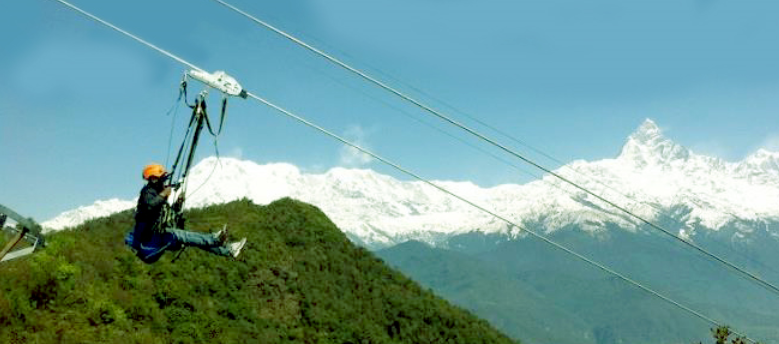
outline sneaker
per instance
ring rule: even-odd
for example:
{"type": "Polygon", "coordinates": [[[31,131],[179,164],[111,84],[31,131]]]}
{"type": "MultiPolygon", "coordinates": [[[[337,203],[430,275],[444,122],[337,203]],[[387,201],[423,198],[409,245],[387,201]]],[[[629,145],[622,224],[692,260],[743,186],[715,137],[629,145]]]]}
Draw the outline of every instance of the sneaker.
{"type": "Polygon", "coordinates": [[[228,248],[230,252],[230,253],[235,259],[239,255],[247,240],[248,239],[244,238],[240,241],[229,244],[228,248]]]}
{"type": "Polygon", "coordinates": [[[215,239],[218,240],[220,246],[224,246],[227,240],[228,236],[228,232],[226,227],[227,225],[225,224],[222,229],[217,232],[212,234],[215,239]]]}

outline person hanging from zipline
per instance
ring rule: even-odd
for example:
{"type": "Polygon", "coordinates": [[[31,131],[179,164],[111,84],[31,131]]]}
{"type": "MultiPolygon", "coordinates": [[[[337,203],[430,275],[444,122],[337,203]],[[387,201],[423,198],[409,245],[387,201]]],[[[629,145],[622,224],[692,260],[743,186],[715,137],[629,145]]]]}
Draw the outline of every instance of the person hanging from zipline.
{"type": "Polygon", "coordinates": [[[168,176],[163,166],[159,164],[150,164],[143,169],[143,178],[148,182],[141,190],[135,214],[135,228],[126,236],[125,243],[134,249],[141,260],[147,263],[157,262],[166,250],[180,250],[191,245],[218,255],[237,257],[246,242],[246,237],[237,242],[227,243],[228,235],[226,227],[215,233],[207,234],[184,230],[176,227],[183,227],[183,221],[171,221],[171,217],[166,216],[167,213],[179,214],[181,210],[184,199],[183,195],[179,197],[172,207],[168,205],[167,198],[171,195],[172,187],[164,184],[168,176]]]}

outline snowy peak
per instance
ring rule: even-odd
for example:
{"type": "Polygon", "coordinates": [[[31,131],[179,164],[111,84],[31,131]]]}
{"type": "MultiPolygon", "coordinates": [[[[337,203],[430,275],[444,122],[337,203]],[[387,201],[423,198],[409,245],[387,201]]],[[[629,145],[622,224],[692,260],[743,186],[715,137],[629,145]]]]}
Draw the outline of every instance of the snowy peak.
{"type": "Polygon", "coordinates": [[[737,165],[735,169],[736,173],[745,178],[759,181],[762,183],[776,183],[776,181],[779,177],[779,153],[770,151],[763,149],[759,149],[759,150],[746,158],[737,165]]]}
{"type": "Polygon", "coordinates": [[[758,151],[748,157],[743,161],[741,163],[742,166],[748,166],[760,170],[764,172],[779,172],[779,152],[771,152],[767,150],[763,149],[759,149],[758,151]]]}
{"type": "Polygon", "coordinates": [[[83,206],[73,210],[67,211],[52,219],[42,223],[45,232],[53,229],[57,230],[65,228],[77,226],[88,220],[108,215],[135,207],[136,201],[129,201],[117,199],[110,199],[105,201],[99,200],[88,206],[83,206]]]}
{"type": "MultiPolygon", "coordinates": [[[[291,197],[320,207],[334,223],[352,238],[371,247],[385,247],[411,239],[437,245],[456,235],[473,231],[514,235],[511,227],[424,183],[399,180],[369,169],[349,169],[337,167],[323,173],[307,173],[290,164],[282,163],[259,164],[249,161],[227,158],[207,158],[193,167],[187,186],[187,207],[200,207],[247,198],[258,204],[266,204],[283,197],[291,197]]],[[[628,138],[619,158],[588,162],[578,160],[558,170],[587,188],[653,221],[664,210],[682,209],[684,213],[672,214],[686,230],[699,226],[717,230],[737,219],[779,221],[779,212],[775,205],[779,195],[779,153],[760,150],[739,163],[728,163],[716,158],[693,154],[665,137],[654,122],[647,120],[628,138]]],[[[520,225],[533,226],[548,233],[575,225],[583,230],[595,232],[605,230],[604,224],[613,223],[627,230],[638,230],[635,222],[618,213],[602,208],[597,200],[569,187],[556,179],[549,177],[523,185],[508,184],[485,189],[470,182],[433,181],[438,185],[502,215],[520,225]]],[[[53,229],[74,226],[86,220],[134,207],[135,201],[108,200],[65,213],[43,225],[53,229]]]]}
{"type": "Polygon", "coordinates": [[[664,137],[659,127],[650,119],[646,119],[638,129],[632,134],[628,138],[618,158],[623,161],[630,162],[637,167],[644,167],[648,165],[664,165],[672,162],[676,160],[686,160],[690,157],[691,153],[685,148],[664,137]]]}
{"type": "Polygon", "coordinates": [[[664,140],[660,129],[655,122],[650,119],[646,119],[639,127],[630,137],[633,140],[638,143],[643,143],[647,145],[664,140]]]}

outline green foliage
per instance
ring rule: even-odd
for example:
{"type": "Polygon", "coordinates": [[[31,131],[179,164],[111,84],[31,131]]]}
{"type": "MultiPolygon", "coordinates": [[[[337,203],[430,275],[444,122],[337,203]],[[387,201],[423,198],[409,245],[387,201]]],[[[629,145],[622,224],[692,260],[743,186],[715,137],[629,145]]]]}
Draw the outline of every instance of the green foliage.
{"type": "MultiPolygon", "coordinates": [[[[724,326],[720,327],[711,329],[712,335],[715,340],[715,344],[729,344],[728,340],[732,333],[728,326],[724,326]]],[[[746,344],[747,342],[746,338],[742,337],[733,338],[730,342],[730,344],[746,344]]],[[[703,344],[700,341],[699,344],[703,344]]]]}
{"type": "Polygon", "coordinates": [[[534,343],[569,343],[588,344],[597,342],[592,338],[583,338],[579,329],[587,327],[587,323],[548,301],[544,302],[548,297],[523,284],[502,268],[501,264],[488,263],[469,255],[454,251],[431,247],[420,242],[410,241],[384,250],[376,251],[377,255],[408,276],[448,300],[469,310],[488,321],[494,326],[511,337],[534,343]]]}
{"type": "MultiPolygon", "coordinates": [[[[706,335],[710,324],[678,308],[567,255],[543,242],[531,238],[515,240],[473,232],[448,241],[445,249],[412,242],[401,244],[377,252],[386,262],[437,294],[485,319],[507,335],[533,343],[613,344],[622,343],[689,343],[706,335]]],[[[723,271],[721,267],[660,236],[632,233],[612,226],[595,236],[576,227],[552,233],[553,239],[642,283],[712,318],[726,321],[746,335],[776,343],[779,312],[770,292],[754,286],[750,281],[723,271]]],[[[768,236],[754,239],[766,248],[747,247],[765,252],[774,252],[767,261],[779,261],[775,239],[768,236]]],[[[710,240],[699,236],[695,241],[705,247],[710,240]]],[[[724,236],[731,239],[734,232],[724,236]]]]}
{"type": "Polygon", "coordinates": [[[0,265],[0,343],[39,343],[62,342],[85,343],[123,342],[132,343],[202,343],[206,342],[315,343],[508,343],[512,341],[466,311],[449,304],[387,266],[370,252],[354,246],[318,208],[290,199],[282,199],[265,207],[257,206],[246,200],[194,210],[187,214],[189,230],[208,232],[227,224],[233,238],[248,237],[248,242],[238,262],[192,248],[187,249],[178,261],[171,263],[173,253],[168,253],[157,263],[148,266],[137,259],[123,243],[123,236],[133,226],[132,213],[128,211],[106,218],[90,221],[75,229],[48,236],[48,247],[30,256],[0,265]]]}

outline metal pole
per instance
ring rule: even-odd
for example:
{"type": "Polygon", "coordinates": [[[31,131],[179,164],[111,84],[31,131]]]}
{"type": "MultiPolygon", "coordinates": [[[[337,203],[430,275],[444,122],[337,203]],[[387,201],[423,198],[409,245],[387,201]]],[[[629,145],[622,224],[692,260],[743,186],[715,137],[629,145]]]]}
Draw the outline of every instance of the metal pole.
{"type": "Polygon", "coordinates": [[[182,177],[182,180],[186,178],[193,162],[200,135],[203,129],[204,123],[206,119],[206,105],[205,100],[199,98],[196,105],[197,121],[194,134],[191,142],[190,151],[186,161],[185,166],[182,177]]]}
{"type": "Polygon", "coordinates": [[[23,227],[21,231],[5,246],[1,252],[0,250],[0,260],[2,260],[5,255],[21,240],[28,231],[27,227],[23,227]]]}

